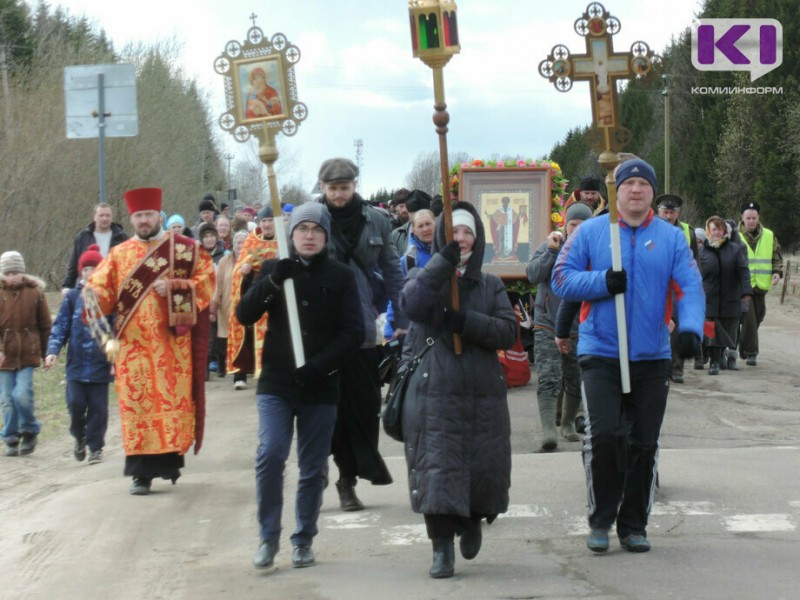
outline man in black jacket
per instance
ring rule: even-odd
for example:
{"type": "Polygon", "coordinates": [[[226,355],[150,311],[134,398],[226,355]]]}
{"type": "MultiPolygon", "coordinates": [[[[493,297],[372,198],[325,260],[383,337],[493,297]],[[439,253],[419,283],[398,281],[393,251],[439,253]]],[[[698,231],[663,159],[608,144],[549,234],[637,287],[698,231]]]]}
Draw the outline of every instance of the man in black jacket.
{"type": "Polygon", "coordinates": [[[347,158],[331,158],[322,163],[319,174],[323,195],[318,201],[327,207],[331,216],[331,238],[328,242],[328,254],[353,270],[358,288],[358,301],[350,308],[361,316],[364,324],[364,335],[359,353],[347,362],[342,371],[341,386],[341,400],[332,447],[334,461],[340,471],[336,485],[342,511],[355,511],[365,508],[355,493],[356,477],[366,479],[375,485],[390,484],[392,478],[378,450],[379,418],[381,407],[381,385],[378,372],[377,334],[375,322],[378,314],[385,311],[389,300],[396,307],[403,279],[398,256],[391,241],[389,220],[381,211],[367,204],[354,190],[359,168],[347,158]]]}
{"type": "Polygon", "coordinates": [[[244,326],[257,322],[265,312],[269,312],[269,326],[262,349],[262,369],[257,388],[259,419],[259,443],[256,462],[257,499],[261,544],[253,559],[254,566],[263,568],[271,566],[278,551],[283,501],[283,475],[293,436],[293,424],[296,418],[298,434],[297,446],[299,474],[295,508],[297,525],[290,539],[294,548],[292,560],[294,568],[313,565],[312,539],[318,533],[317,522],[328,471],[327,467],[339,399],[339,369],[347,356],[356,353],[364,338],[364,328],[358,307],[358,293],[353,272],[346,266],[328,257],[325,249],[330,233],[330,216],[326,206],[309,202],[294,209],[289,224],[289,233],[296,257],[264,261],[258,278],[246,292],[236,310],[237,317],[244,326]],[[283,283],[289,278],[294,281],[305,362],[299,369],[295,364],[283,283]]]}
{"type": "Polygon", "coordinates": [[[127,240],[128,236],[124,231],[121,225],[113,222],[113,214],[112,207],[106,203],[99,203],[94,207],[93,222],[84,229],[78,233],[74,241],[72,250],[67,265],[65,277],[62,284],[62,295],[66,295],[69,290],[75,287],[79,278],[78,261],[81,255],[93,244],[98,244],[101,255],[104,259],[111,248],[127,240]]]}

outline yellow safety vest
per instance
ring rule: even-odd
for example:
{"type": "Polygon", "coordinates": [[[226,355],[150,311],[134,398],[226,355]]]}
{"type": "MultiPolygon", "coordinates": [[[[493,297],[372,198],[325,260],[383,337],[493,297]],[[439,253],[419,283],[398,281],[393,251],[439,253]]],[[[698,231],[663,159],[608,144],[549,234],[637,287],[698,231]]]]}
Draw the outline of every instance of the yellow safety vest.
{"type": "Polygon", "coordinates": [[[766,228],[762,227],[762,231],[756,245],[756,249],[751,248],[745,236],[741,236],[747,247],[752,287],[766,291],[770,290],[772,283],[772,263],[774,235],[772,231],[766,228]]]}
{"type": "MultiPolygon", "coordinates": [[[[687,243],[691,249],[691,239],[690,228],[688,224],[683,222],[678,221],[679,224],[682,229],[686,239],[687,243]]],[[[694,250],[693,247],[692,250],[694,250]]]]}

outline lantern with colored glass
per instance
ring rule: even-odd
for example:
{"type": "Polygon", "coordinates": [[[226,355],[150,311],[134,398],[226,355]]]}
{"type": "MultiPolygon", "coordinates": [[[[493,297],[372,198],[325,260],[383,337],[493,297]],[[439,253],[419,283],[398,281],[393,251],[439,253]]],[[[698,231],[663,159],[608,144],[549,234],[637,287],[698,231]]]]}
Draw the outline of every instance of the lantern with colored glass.
{"type": "Polygon", "coordinates": [[[445,64],[452,55],[459,53],[460,49],[457,22],[457,6],[452,0],[409,0],[409,14],[412,42],[413,56],[422,60],[428,64],[428,58],[436,61],[443,60],[445,64]]]}

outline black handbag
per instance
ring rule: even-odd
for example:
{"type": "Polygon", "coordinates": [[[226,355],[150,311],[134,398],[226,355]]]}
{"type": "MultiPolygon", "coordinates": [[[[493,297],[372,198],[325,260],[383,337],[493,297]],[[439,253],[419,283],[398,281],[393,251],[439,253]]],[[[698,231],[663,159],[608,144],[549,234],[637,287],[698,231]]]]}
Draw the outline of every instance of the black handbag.
{"type": "Polygon", "coordinates": [[[393,378],[386,396],[383,410],[381,416],[384,432],[396,441],[404,441],[402,426],[402,410],[410,380],[424,356],[434,343],[434,339],[429,337],[424,348],[406,364],[401,366],[393,378]]]}

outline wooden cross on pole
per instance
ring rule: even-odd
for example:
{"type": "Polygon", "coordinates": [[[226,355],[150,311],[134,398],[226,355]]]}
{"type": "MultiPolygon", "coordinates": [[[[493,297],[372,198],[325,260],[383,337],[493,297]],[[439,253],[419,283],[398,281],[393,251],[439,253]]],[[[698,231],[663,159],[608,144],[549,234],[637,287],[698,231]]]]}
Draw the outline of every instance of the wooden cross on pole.
{"type": "Polygon", "coordinates": [[[610,15],[600,3],[594,2],[587,6],[585,13],[573,23],[576,33],[586,39],[586,53],[572,55],[567,47],[561,44],[554,46],[549,56],[538,65],[540,74],[554,84],[557,90],[565,93],[571,89],[574,81],[589,81],[592,101],[593,126],[589,141],[591,146],[599,152],[606,151],[618,152],[629,142],[631,135],[619,122],[616,84],[618,80],[644,76],[651,69],[653,53],[645,42],[636,41],[629,52],[614,52],[612,36],[619,32],[621,25],[617,18],[610,15]]]}
{"type": "MultiPolygon", "coordinates": [[[[586,53],[581,55],[571,55],[567,47],[560,44],[553,47],[550,55],[539,64],[539,73],[553,83],[558,91],[567,92],[572,88],[573,80],[589,81],[592,101],[593,127],[587,140],[591,147],[600,152],[599,163],[606,172],[606,183],[608,191],[612,265],[612,269],[618,271],[622,269],[622,262],[618,218],[616,203],[616,189],[613,173],[620,161],[617,154],[630,140],[631,132],[620,125],[616,88],[617,80],[643,76],[651,70],[653,54],[646,43],[640,41],[634,42],[629,53],[614,53],[612,36],[619,32],[621,25],[618,19],[614,17],[598,2],[591,2],[583,15],[574,22],[574,31],[586,39],[586,53]]],[[[624,294],[616,294],[615,301],[622,392],[629,393],[631,389],[628,356],[627,330],[624,299],[624,294]]]]}

